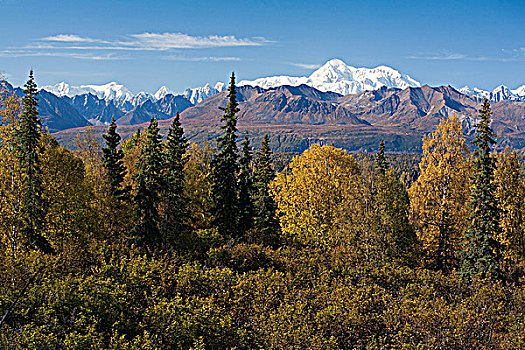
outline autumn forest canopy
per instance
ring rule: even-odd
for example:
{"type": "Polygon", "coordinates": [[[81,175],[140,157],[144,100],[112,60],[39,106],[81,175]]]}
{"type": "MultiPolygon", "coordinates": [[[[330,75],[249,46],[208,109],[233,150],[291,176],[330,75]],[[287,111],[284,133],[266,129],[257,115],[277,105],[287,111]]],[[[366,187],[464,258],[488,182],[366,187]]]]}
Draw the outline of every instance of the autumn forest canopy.
{"type": "Polygon", "coordinates": [[[234,73],[229,82],[227,106],[222,109],[222,132],[215,143],[189,143],[177,112],[164,138],[155,119],[128,139],[122,140],[114,119],[107,127],[102,146],[89,128],[75,138],[75,150],[65,149],[41,124],[38,113],[38,91],[31,71],[22,99],[6,90],[0,93],[0,313],[0,347],[7,349],[483,349],[515,349],[525,347],[525,181],[517,152],[509,148],[495,153],[495,135],[491,127],[491,107],[487,99],[479,111],[472,147],[465,141],[459,116],[443,118],[432,133],[424,137],[417,172],[405,166],[410,155],[392,155],[381,141],[374,156],[354,154],[333,146],[315,144],[280,167],[285,156],[272,153],[268,134],[260,144],[253,145],[249,135],[237,131],[238,105],[234,73]]]}

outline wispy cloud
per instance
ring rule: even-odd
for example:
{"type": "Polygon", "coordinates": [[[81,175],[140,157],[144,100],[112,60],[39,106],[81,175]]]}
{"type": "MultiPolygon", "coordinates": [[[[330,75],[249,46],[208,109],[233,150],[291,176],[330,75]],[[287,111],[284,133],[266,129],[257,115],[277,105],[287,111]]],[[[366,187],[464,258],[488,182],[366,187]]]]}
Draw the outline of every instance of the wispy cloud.
{"type": "Polygon", "coordinates": [[[21,47],[13,47],[6,50],[0,50],[0,57],[26,57],[30,56],[37,57],[49,56],[56,57],[68,57],[73,59],[92,60],[117,60],[135,57],[141,52],[162,52],[160,59],[184,61],[202,61],[213,62],[240,61],[239,57],[223,57],[211,55],[191,57],[177,54],[180,50],[191,49],[209,49],[231,47],[255,47],[268,45],[274,42],[262,37],[243,38],[232,35],[216,35],[198,36],[177,32],[172,33],[168,32],[162,33],[147,32],[135,34],[128,34],[115,39],[96,38],[72,34],[62,33],[41,38],[21,47]],[[117,55],[116,52],[127,52],[126,55],[117,55]]]}
{"type": "Polygon", "coordinates": [[[147,32],[138,34],[130,34],[125,36],[120,40],[105,40],[94,38],[83,37],[75,34],[61,34],[39,39],[40,43],[33,44],[32,48],[37,48],[41,46],[57,48],[77,49],[110,50],[124,50],[165,51],[173,49],[194,49],[203,48],[263,46],[272,42],[262,37],[246,38],[238,38],[233,35],[222,36],[218,35],[200,36],[194,36],[182,33],[159,33],[147,32]],[[65,46],[62,44],[75,44],[75,46],[65,46]]]}
{"type": "Polygon", "coordinates": [[[68,34],[60,34],[53,36],[49,36],[41,39],[39,39],[43,41],[54,42],[59,42],[80,43],[109,43],[109,42],[102,40],[84,37],[78,36],[80,35],[68,34]]]}
{"type": "Polygon", "coordinates": [[[406,57],[410,59],[431,60],[458,60],[465,59],[467,56],[463,54],[457,53],[446,53],[448,54],[443,54],[423,55],[416,55],[408,56],[406,57]]]}
{"type": "Polygon", "coordinates": [[[198,48],[228,47],[251,46],[262,46],[269,42],[263,38],[237,38],[233,35],[225,36],[212,35],[208,36],[193,36],[181,33],[144,33],[140,34],[129,35],[137,40],[134,42],[121,42],[121,44],[128,44],[132,46],[144,47],[152,49],[165,50],[177,48],[177,49],[198,48]]]}
{"type": "MultiPolygon", "coordinates": [[[[428,54],[422,54],[407,56],[406,58],[410,59],[423,60],[432,60],[443,61],[452,60],[475,61],[481,61],[504,62],[510,62],[521,61],[525,60],[525,56],[520,55],[516,54],[521,48],[517,50],[502,50],[503,55],[487,56],[475,56],[469,55],[462,53],[457,53],[444,51],[442,52],[428,54]]],[[[522,51],[525,53],[525,50],[522,51]]]]}
{"type": "Polygon", "coordinates": [[[0,53],[0,57],[9,57],[13,58],[22,57],[61,57],[78,59],[87,60],[95,60],[99,61],[106,60],[118,60],[127,59],[127,57],[122,56],[118,56],[112,53],[102,54],[81,53],[67,52],[48,52],[38,51],[8,50],[2,50],[0,53]]]}
{"type": "Polygon", "coordinates": [[[290,63],[290,65],[298,67],[305,69],[316,69],[320,67],[322,65],[318,64],[314,64],[300,63],[290,63]]]}
{"type": "Polygon", "coordinates": [[[162,57],[162,58],[166,60],[181,61],[202,62],[222,62],[240,61],[242,60],[238,57],[227,57],[229,56],[223,57],[212,56],[198,57],[190,57],[175,55],[167,55],[162,57]]]}

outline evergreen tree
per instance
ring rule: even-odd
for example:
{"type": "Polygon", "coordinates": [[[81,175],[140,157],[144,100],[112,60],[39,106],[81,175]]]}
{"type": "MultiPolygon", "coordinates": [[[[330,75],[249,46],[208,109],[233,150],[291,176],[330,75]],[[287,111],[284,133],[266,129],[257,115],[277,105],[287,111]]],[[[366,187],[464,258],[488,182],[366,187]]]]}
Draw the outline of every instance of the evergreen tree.
{"type": "Polygon", "coordinates": [[[376,168],[377,172],[376,183],[373,193],[373,215],[372,226],[374,242],[371,242],[376,250],[376,258],[382,260],[389,260],[393,259],[403,263],[413,263],[417,244],[417,237],[413,228],[408,219],[408,215],[410,204],[408,194],[404,186],[397,178],[395,174],[392,170],[388,171],[389,165],[385,158],[385,148],[384,141],[382,138],[376,158],[376,168]]]}
{"type": "Polygon", "coordinates": [[[480,121],[476,128],[476,136],[473,142],[477,147],[475,154],[475,168],[471,180],[471,189],[469,206],[470,212],[469,227],[465,237],[466,241],[462,258],[461,274],[466,278],[478,274],[495,277],[499,274],[500,245],[495,238],[500,234],[499,213],[496,197],[496,187],[494,179],[495,162],[490,153],[491,145],[495,144],[495,134],[490,126],[491,113],[489,100],[485,99],[479,115],[480,121]]]}
{"type": "Polygon", "coordinates": [[[239,185],[239,232],[244,235],[247,232],[253,227],[253,223],[254,209],[252,200],[253,188],[253,184],[251,167],[252,159],[252,151],[249,142],[249,137],[246,133],[242,146],[240,162],[239,185]]]}
{"type": "Polygon", "coordinates": [[[110,188],[110,193],[111,197],[121,200],[127,199],[129,194],[130,188],[129,186],[122,188],[122,184],[126,173],[126,169],[123,163],[124,153],[122,149],[119,149],[121,139],[120,135],[116,132],[117,125],[113,116],[112,121],[108,129],[107,134],[102,135],[106,143],[106,147],[102,149],[103,153],[103,165],[105,169],[110,188]]]}
{"type": "Polygon", "coordinates": [[[31,70],[25,87],[23,101],[23,110],[19,117],[19,126],[15,133],[15,148],[20,172],[22,176],[22,183],[20,217],[22,223],[21,232],[28,247],[42,251],[46,253],[52,253],[53,249],[48,241],[42,234],[45,222],[45,213],[43,197],[42,180],[42,174],[39,159],[39,143],[41,136],[41,123],[38,113],[37,87],[31,70]]]}
{"type": "Polygon", "coordinates": [[[261,148],[257,154],[254,170],[254,196],[253,200],[255,213],[254,218],[254,224],[256,237],[255,238],[258,242],[276,246],[278,242],[279,222],[276,215],[277,205],[270,193],[269,188],[269,184],[275,179],[275,174],[272,165],[272,152],[269,146],[268,134],[266,134],[261,144],[261,148]]]}
{"type": "Polygon", "coordinates": [[[160,243],[160,233],[158,225],[159,220],[158,207],[160,199],[159,195],[163,187],[161,173],[163,166],[162,161],[161,138],[157,121],[153,117],[146,131],[145,142],[141,150],[137,166],[138,173],[133,177],[136,184],[136,193],[134,198],[135,214],[135,225],[132,231],[133,238],[140,244],[151,246],[160,243]]]}
{"type": "Polygon", "coordinates": [[[379,150],[376,157],[376,168],[379,174],[384,175],[385,175],[387,170],[389,166],[387,160],[386,162],[385,153],[385,148],[384,141],[385,140],[381,139],[379,150]]]}
{"type": "Polygon", "coordinates": [[[165,173],[164,179],[166,183],[164,194],[163,194],[165,206],[162,224],[162,234],[167,240],[172,241],[175,235],[181,233],[184,229],[184,223],[187,212],[187,199],[184,193],[184,168],[187,161],[185,154],[188,145],[180,120],[178,111],[168,131],[164,155],[165,173]]]}
{"type": "Polygon", "coordinates": [[[390,260],[392,259],[405,264],[411,264],[415,262],[417,250],[418,242],[416,234],[409,220],[408,216],[410,205],[408,194],[404,186],[397,178],[392,169],[383,174],[379,174],[377,180],[377,186],[373,203],[375,218],[372,225],[375,236],[375,246],[378,254],[377,258],[385,260],[390,260]]]}
{"type": "Polygon", "coordinates": [[[225,124],[221,127],[225,134],[217,139],[218,147],[218,153],[214,158],[212,164],[212,176],[213,184],[212,188],[214,223],[217,226],[219,234],[235,236],[239,234],[238,225],[239,218],[238,203],[238,185],[237,176],[239,167],[236,141],[236,134],[237,130],[236,126],[237,120],[236,114],[239,110],[236,96],[235,75],[232,73],[228,90],[228,103],[225,108],[219,107],[224,113],[221,120],[225,124]]]}

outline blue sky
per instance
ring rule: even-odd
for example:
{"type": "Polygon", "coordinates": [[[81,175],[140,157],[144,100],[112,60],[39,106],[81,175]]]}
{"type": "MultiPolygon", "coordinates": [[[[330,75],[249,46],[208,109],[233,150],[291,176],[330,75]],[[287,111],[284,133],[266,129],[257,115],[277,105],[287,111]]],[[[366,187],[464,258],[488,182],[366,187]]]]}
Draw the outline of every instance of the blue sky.
{"type": "Polygon", "coordinates": [[[248,1],[159,1],[0,0],[2,19],[0,34],[0,70],[15,86],[23,83],[30,68],[34,68],[38,85],[44,85],[64,81],[74,84],[98,84],[114,81],[122,83],[135,92],[144,91],[153,92],[164,84],[176,91],[218,81],[225,81],[233,69],[241,80],[280,74],[301,76],[308,75],[319,65],[332,58],[340,58],[348,64],[360,67],[391,66],[423,83],[434,85],[450,84],[457,87],[467,85],[491,89],[502,83],[512,88],[525,84],[525,4],[524,0],[504,1],[281,1],[268,0],[248,1]]]}

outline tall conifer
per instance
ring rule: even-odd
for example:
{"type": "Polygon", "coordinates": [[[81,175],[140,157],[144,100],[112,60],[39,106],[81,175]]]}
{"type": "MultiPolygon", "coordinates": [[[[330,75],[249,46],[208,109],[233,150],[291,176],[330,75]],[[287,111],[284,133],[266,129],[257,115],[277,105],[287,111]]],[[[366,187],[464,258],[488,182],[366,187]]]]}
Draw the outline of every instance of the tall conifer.
{"type": "Polygon", "coordinates": [[[158,244],[161,238],[158,224],[159,220],[158,207],[160,197],[159,194],[162,189],[162,181],[161,172],[163,167],[162,162],[161,138],[157,121],[153,117],[146,131],[146,139],[141,151],[137,166],[138,173],[134,177],[136,184],[136,194],[134,198],[135,214],[135,225],[132,231],[133,238],[140,244],[151,246],[158,244]]]}
{"type": "Polygon", "coordinates": [[[184,229],[184,223],[187,212],[187,200],[184,194],[184,167],[187,160],[185,153],[188,146],[188,143],[184,135],[184,131],[181,125],[178,111],[168,131],[164,155],[165,173],[164,179],[166,183],[163,199],[165,203],[164,214],[162,222],[162,235],[171,242],[175,235],[180,234],[184,229]]]}
{"type": "Polygon", "coordinates": [[[496,187],[494,180],[495,161],[490,153],[491,145],[495,144],[495,135],[490,125],[491,113],[489,100],[485,99],[479,115],[480,121],[476,127],[476,136],[473,142],[477,147],[475,154],[475,168],[471,180],[471,189],[469,206],[470,212],[469,220],[470,224],[465,237],[466,242],[462,258],[461,274],[466,278],[478,274],[495,277],[499,274],[500,245],[495,238],[500,234],[499,213],[496,197],[496,187]]]}
{"type": "Polygon", "coordinates": [[[239,185],[239,230],[241,234],[244,234],[253,227],[253,223],[254,209],[252,200],[253,188],[252,172],[251,168],[252,158],[252,151],[250,146],[248,133],[246,134],[242,146],[240,162],[239,185]]]}
{"type": "Polygon", "coordinates": [[[116,130],[117,126],[114,117],[112,117],[112,121],[108,128],[107,134],[102,135],[106,143],[106,147],[102,149],[103,153],[103,165],[106,170],[107,177],[110,187],[110,194],[113,198],[121,200],[128,198],[130,187],[121,188],[126,174],[126,169],[123,163],[124,154],[123,150],[119,148],[121,138],[116,130]]]}
{"type": "Polygon", "coordinates": [[[236,142],[237,122],[236,114],[239,110],[236,96],[235,75],[232,73],[228,90],[228,103],[225,108],[219,107],[224,113],[221,120],[225,124],[221,127],[225,134],[217,139],[218,147],[218,152],[212,162],[212,177],[213,183],[212,187],[214,223],[217,227],[220,234],[235,236],[239,233],[238,226],[239,217],[238,206],[238,184],[237,177],[239,166],[236,142]]]}
{"type": "Polygon", "coordinates": [[[408,194],[404,186],[397,178],[393,171],[389,170],[389,165],[385,157],[385,148],[384,141],[381,139],[379,150],[376,156],[377,182],[375,187],[373,202],[374,212],[373,229],[375,233],[376,245],[379,259],[389,260],[393,259],[403,263],[413,263],[417,244],[417,237],[413,228],[409,221],[408,216],[410,204],[408,194]]]}
{"type": "Polygon", "coordinates": [[[385,154],[385,148],[384,141],[385,140],[381,139],[379,150],[376,157],[376,168],[379,174],[385,175],[388,168],[388,162],[386,161],[385,154]]]}
{"type": "Polygon", "coordinates": [[[254,224],[256,240],[269,245],[276,245],[278,242],[279,222],[276,215],[277,205],[269,191],[269,185],[273,180],[275,176],[274,170],[272,166],[272,152],[269,146],[269,141],[267,133],[263,139],[260,150],[257,152],[257,156],[254,168],[254,207],[255,211],[254,224]]]}
{"type": "Polygon", "coordinates": [[[48,241],[42,234],[45,222],[45,213],[43,197],[42,180],[42,174],[39,159],[39,147],[41,123],[38,113],[37,87],[31,70],[25,87],[23,100],[23,110],[19,117],[19,126],[15,133],[15,146],[19,167],[22,177],[22,183],[20,217],[22,223],[21,232],[25,240],[28,247],[48,253],[52,253],[53,249],[48,241]]]}

